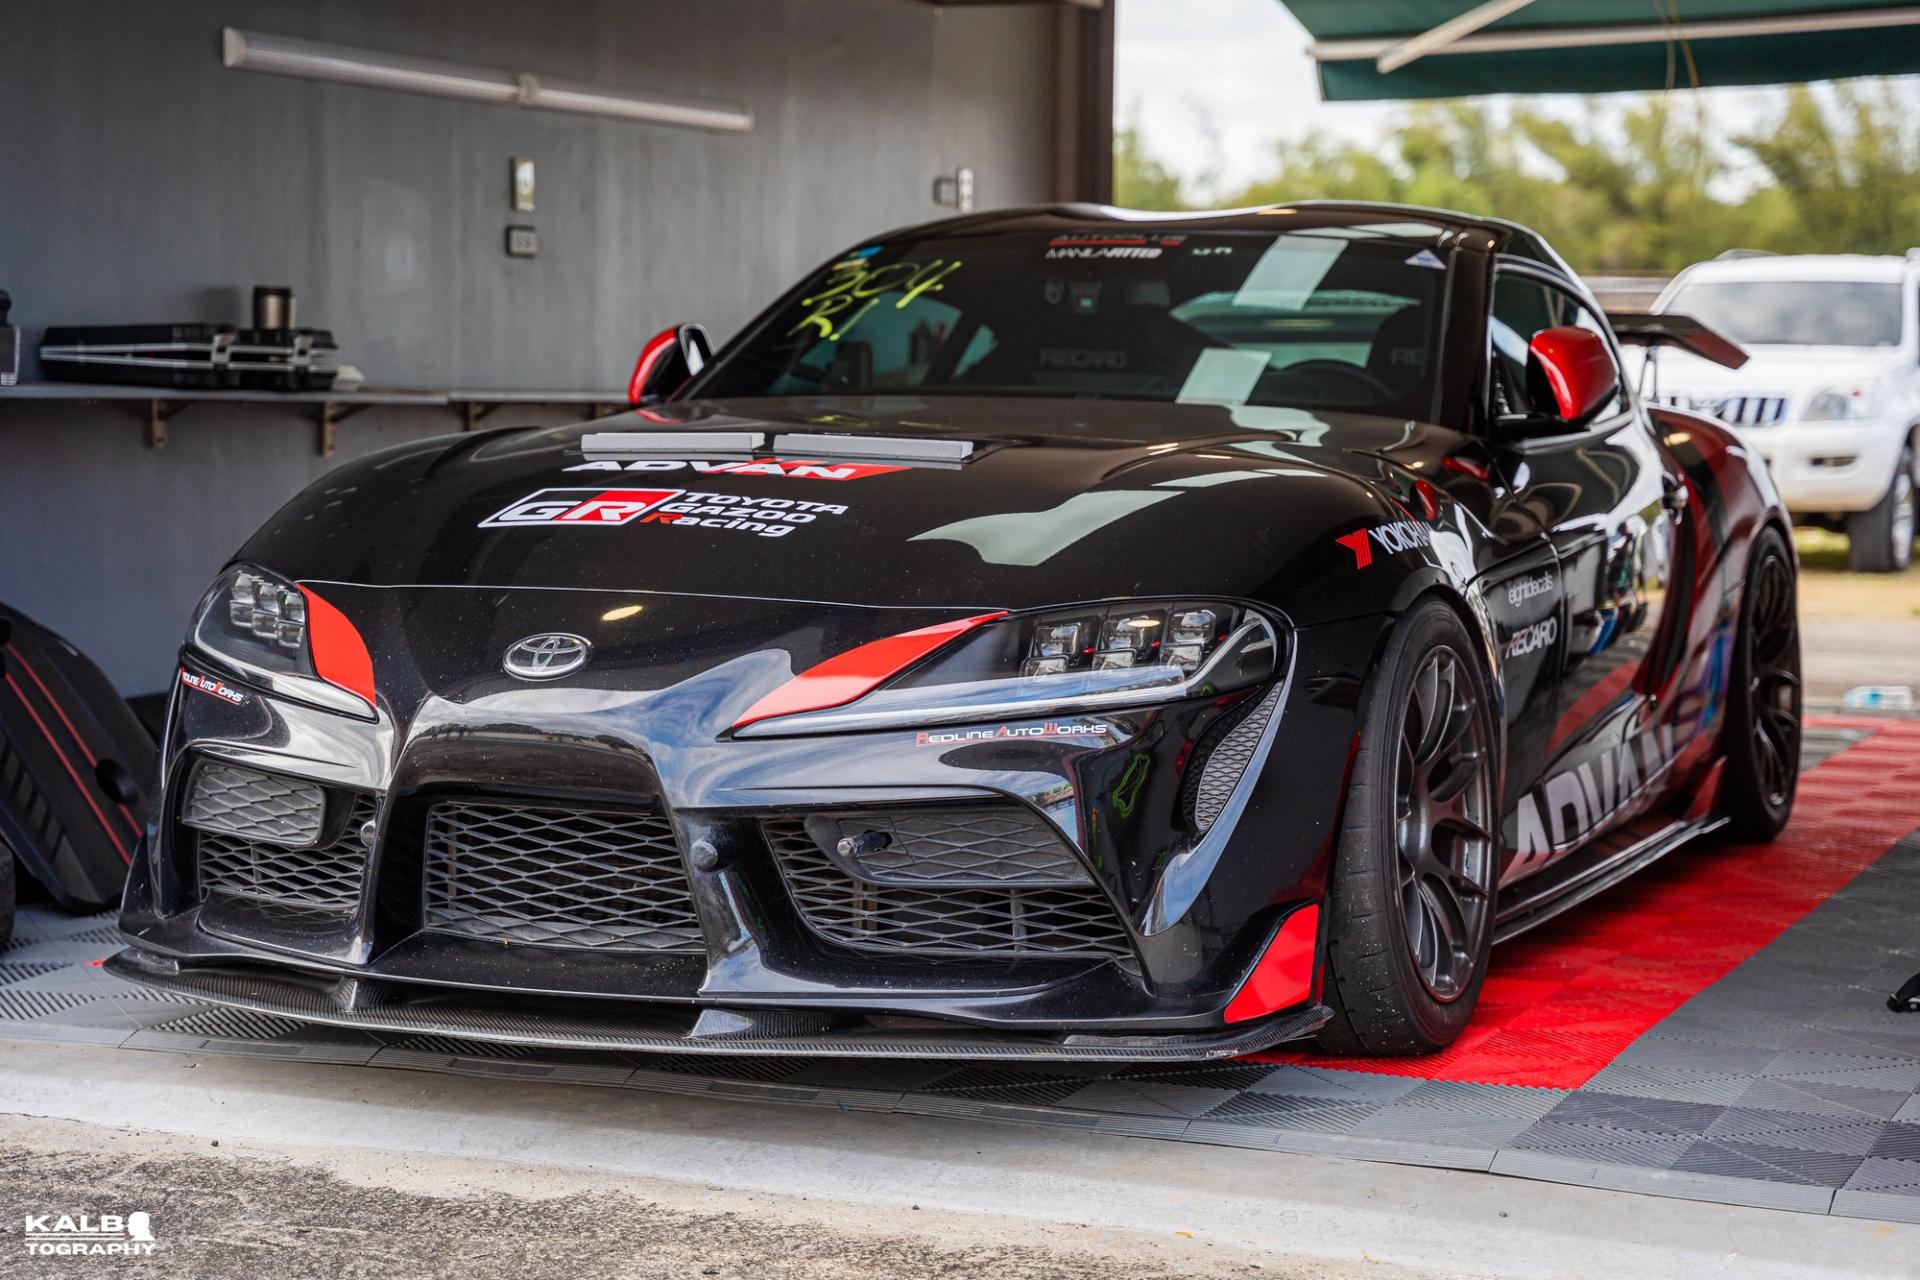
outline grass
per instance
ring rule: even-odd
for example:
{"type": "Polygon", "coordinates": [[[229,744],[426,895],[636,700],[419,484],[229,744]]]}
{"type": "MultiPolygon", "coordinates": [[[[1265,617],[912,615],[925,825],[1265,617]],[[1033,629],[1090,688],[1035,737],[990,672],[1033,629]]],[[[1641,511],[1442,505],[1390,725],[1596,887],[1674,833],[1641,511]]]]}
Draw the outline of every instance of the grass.
{"type": "Polygon", "coordinates": [[[1801,565],[1800,602],[1802,617],[1813,618],[1920,620],[1920,563],[1901,574],[1855,574],[1847,569],[1847,538],[1822,530],[1803,528],[1794,530],[1801,565]]]}

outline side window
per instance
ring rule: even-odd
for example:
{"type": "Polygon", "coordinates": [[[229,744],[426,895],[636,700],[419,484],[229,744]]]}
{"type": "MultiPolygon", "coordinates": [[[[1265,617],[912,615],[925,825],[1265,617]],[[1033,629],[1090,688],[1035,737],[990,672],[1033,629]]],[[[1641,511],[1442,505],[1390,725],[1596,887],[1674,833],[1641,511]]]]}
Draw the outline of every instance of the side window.
{"type": "MultiPolygon", "coordinates": [[[[1496,276],[1490,324],[1491,354],[1492,410],[1495,416],[1526,415],[1551,407],[1534,404],[1526,377],[1529,342],[1540,330],[1558,326],[1573,326],[1588,329],[1605,336],[1605,328],[1576,297],[1558,288],[1525,275],[1504,272],[1496,276]]],[[[1601,422],[1621,412],[1624,407],[1618,393],[1595,417],[1601,422]]]]}

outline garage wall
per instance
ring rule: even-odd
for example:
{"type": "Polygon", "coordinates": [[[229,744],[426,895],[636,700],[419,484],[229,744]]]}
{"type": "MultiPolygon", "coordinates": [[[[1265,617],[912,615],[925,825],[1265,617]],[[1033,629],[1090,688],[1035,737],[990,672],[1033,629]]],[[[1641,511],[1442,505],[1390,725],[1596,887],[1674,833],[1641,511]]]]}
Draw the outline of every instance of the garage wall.
{"type": "MultiPolygon", "coordinates": [[[[45,324],[188,319],[244,321],[255,282],[293,286],[303,323],[332,327],[371,385],[596,390],[621,386],[640,340],[671,320],[701,319],[724,338],[785,283],[837,248],[877,230],[941,215],[929,194],[934,175],[972,165],[982,206],[1045,200],[1051,179],[1056,13],[1047,7],[943,9],[906,0],[328,0],[327,4],[247,0],[11,0],[0,36],[0,270],[30,350],[45,324]],[[742,101],[756,113],[755,131],[742,137],[561,116],[223,69],[217,53],[223,25],[653,90],[742,101]],[[507,207],[508,161],[530,155],[538,166],[538,212],[514,216],[507,207]],[[507,259],[502,243],[509,221],[538,227],[540,257],[507,259]]],[[[166,450],[145,450],[135,405],[55,406],[0,400],[0,597],[70,636],[130,692],[161,687],[187,610],[227,554],[286,497],[333,465],[388,442],[449,429],[445,411],[370,410],[339,426],[339,456],[321,460],[306,420],[291,408],[203,405],[175,420],[166,450]]],[[[505,409],[490,421],[553,419],[554,412],[505,409]]]]}

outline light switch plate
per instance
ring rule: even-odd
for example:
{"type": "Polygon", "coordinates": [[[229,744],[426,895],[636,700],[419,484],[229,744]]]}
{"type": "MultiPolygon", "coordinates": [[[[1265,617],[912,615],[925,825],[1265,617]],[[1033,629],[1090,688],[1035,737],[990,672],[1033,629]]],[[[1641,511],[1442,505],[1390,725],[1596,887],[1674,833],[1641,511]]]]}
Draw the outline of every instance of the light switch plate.
{"type": "Polygon", "coordinates": [[[506,231],[506,251],[509,256],[530,258],[537,256],[538,250],[537,230],[530,226],[509,226],[506,231]]]}
{"type": "Polygon", "coordinates": [[[532,157],[513,157],[511,163],[511,211],[527,213],[535,211],[535,165],[532,157]]]}

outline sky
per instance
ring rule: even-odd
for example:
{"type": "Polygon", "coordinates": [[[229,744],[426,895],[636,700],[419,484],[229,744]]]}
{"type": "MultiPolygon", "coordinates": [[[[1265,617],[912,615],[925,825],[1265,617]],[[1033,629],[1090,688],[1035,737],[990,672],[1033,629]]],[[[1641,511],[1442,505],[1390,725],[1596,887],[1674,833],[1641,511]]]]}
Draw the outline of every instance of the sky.
{"type": "Polygon", "coordinates": [[[1376,136],[1397,107],[1389,103],[1321,103],[1305,30],[1277,0],[1117,0],[1116,121],[1137,126],[1148,148],[1184,178],[1195,179],[1218,165],[1221,189],[1232,189],[1262,174],[1275,139],[1301,136],[1312,128],[1362,141],[1376,136]]]}
{"type": "MultiPolygon", "coordinates": [[[[1377,138],[1402,105],[1394,103],[1321,103],[1313,63],[1305,51],[1310,38],[1279,0],[1117,0],[1116,122],[1138,128],[1148,150],[1205,196],[1234,190],[1267,173],[1273,142],[1314,131],[1363,142],[1377,138]]],[[[1714,122],[1724,128],[1744,125],[1776,108],[1783,95],[1772,89],[1709,89],[1702,92],[1714,122]]],[[[1747,183],[1762,181],[1764,172],[1753,166],[1730,179],[1729,197],[1747,183]]],[[[1536,99],[1550,110],[1559,102],[1571,113],[1579,109],[1578,98],[1536,99]]]]}

